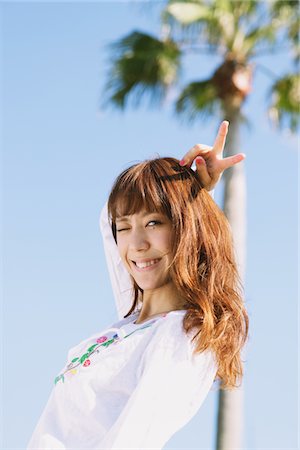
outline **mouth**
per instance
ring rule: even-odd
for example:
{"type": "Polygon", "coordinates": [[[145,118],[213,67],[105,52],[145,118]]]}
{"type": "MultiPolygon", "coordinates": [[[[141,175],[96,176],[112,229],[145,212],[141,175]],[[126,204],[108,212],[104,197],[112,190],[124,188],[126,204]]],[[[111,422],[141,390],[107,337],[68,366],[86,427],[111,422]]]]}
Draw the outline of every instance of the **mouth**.
{"type": "Polygon", "coordinates": [[[136,270],[140,272],[147,272],[155,269],[158,265],[161,260],[161,258],[156,258],[158,259],[154,259],[142,262],[130,261],[132,262],[135,269],[136,270]]]}

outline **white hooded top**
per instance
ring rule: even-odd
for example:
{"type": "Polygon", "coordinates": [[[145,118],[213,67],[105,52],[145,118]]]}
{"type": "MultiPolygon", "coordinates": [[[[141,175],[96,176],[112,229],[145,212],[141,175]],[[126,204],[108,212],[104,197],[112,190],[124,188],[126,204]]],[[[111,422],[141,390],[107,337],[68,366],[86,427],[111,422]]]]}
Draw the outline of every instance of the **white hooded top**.
{"type": "Polygon", "coordinates": [[[96,333],[69,350],[66,363],[55,379],[54,387],[26,449],[79,450],[91,449],[95,450],[162,449],[169,439],[196,414],[208,393],[216,376],[217,366],[214,355],[209,351],[193,354],[194,344],[191,340],[196,330],[187,334],[183,328],[182,323],[186,310],[180,310],[158,315],[140,324],[134,323],[139,314],[139,310],[127,318],[121,318],[130,309],[132,290],[130,278],[120,259],[107,217],[107,204],[101,214],[100,223],[109,271],[117,306],[119,320],[107,328],[96,333]]]}

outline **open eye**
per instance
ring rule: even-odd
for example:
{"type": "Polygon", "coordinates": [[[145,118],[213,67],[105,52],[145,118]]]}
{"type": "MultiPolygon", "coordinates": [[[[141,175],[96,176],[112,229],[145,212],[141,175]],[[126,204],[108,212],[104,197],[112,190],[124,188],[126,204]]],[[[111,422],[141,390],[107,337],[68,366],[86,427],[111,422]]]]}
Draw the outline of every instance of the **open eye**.
{"type": "Polygon", "coordinates": [[[156,220],[152,220],[150,221],[149,221],[147,225],[152,224],[156,225],[160,225],[162,223],[160,221],[156,220]]]}

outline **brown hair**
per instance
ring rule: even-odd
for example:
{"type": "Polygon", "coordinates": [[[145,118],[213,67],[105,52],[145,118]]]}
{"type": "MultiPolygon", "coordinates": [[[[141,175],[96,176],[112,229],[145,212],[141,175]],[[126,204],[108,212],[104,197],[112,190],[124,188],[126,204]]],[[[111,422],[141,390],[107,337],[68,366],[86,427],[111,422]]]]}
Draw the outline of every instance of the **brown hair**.
{"type": "MultiPolygon", "coordinates": [[[[180,295],[186,299],[186,312],[183,323],[184,330],[188,332],[195,327],[197,331],[193,338],[195,342],[195,352],[200,352],[210,348],[216,356],[218,367],[217,377],[221,380],[221,388],[232,388],[237,386],[243,375],[241,352],[248,335],[248,316],[242,299],[241,286],[236,265],[230,228],[225,216],[206,190],[202,188],[197,172],[186,166],[181,167],[177,159],[169,157],[151,159],[134,165],[123,171],[117,178],[108,199],[108,209],[113,234],[116,241],[116,216],[121,215],[130,215],[144,208],[149,211],[159,211],[166,215],[173,223],[175,239],[174,245],[175,253],[170,269],[170,276],[180,295]]],[[[137,307],[139,299],[143,292],[132,278],[134,289],[133,304],[125,317],[129,316],[137,307]]]]}

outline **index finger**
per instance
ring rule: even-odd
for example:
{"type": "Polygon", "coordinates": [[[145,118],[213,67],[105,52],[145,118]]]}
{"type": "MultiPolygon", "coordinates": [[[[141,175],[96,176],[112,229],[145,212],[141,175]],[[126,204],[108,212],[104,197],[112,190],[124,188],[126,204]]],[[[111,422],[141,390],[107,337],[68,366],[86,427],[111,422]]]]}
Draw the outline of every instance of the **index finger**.
{"type": "Polygon", "coordinates": [[[180,161],[181,165],[187,164],[192,164],[193,160],[198,156],[203,156],[212,150],[212,147],[204,144],[196,144],[186,153],[180,161]]]}
{"type": "Polygon", "coordinates": [[[229,122],[227,121],[223,121],[220,126],[218,132],[218,133],[213,146],[213,151],[218,154],[222,153],[225,145],[227,133],[228,131],[229,122]]]}

